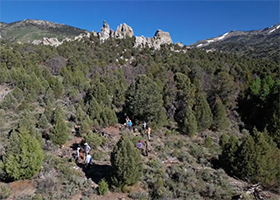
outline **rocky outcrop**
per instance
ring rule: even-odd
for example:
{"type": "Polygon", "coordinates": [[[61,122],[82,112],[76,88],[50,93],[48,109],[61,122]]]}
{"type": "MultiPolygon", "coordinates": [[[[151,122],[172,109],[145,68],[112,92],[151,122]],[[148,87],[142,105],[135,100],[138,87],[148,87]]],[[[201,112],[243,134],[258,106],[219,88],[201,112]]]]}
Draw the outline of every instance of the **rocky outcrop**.
{"type": "MultiPolygon", "coordinates": [[[[40,44],[46,45],[57,46],[61,45],[64,41],[67,41],[80,40],[84,38],[90,38],[91,35],[96,36],[100,39],[101,43],[110,38],[120,39],[133,37],[134,35],[133,29],[131,27],[124,23],[119,25],[115,31],[111,30],[109,24],[105,21],[103,21],[103,25],[100,32],[94,32],[96,31],[90,32],[86,31],[82,33],[81,33],[72,39],[68,38],[63,39],[62,41],[58,41],[58,39],[53,37],[51,38],[44,37],[42,40],[35,40],[31,43],[39,45],[40,44]]],[[[135,41],[134,45],[135,49],[137,47],[142,48],[147,47],[156,49],[160,49],[161,45],[167,44],[171,44],[173,43],[171,38],[168,32],[165,32],[161,30],[157,30],[153,37],[151,38],[147,38],[143,36],[138,37],[138,36],[135,37],[135,41]]],[[[46,26],[47,25],[54,26],[58,26],[57,24],[53,23],[47,24],[50,22],[46,22],[41,20],[35,20],[31,22],[34,23],[46,26]]]]}
{"type": "Polygon", "coordinates": [[[112,31],[114,30],[110,29],[109,24],[106,23],[106,21],[103,21],[103,26],[100,32],[97,34],[100,40],[103,41],[109,38],[115,38],[120,39],[128,37],[133,37],[133,29],[125,23],[118,26],[116,31],[112,31]]]}
{"type": "Polygon", "coordinates": [[[134,36],[133,29],[131,27],[124,23],[117,27],[117,29],[114,33],[114,38],[116,38],[120,39],[128,37],[132,37],[134,36]]]}
{"type": "Polygon", "coordinates": [[[64,41],[60,42],[57,38],[52,37],[52,38],[43,37],[43,39],[41,40],[35,40],[31,43],[34,44],[38,45],[40,44],[54,46],[58,46],[62,44],[63,42],[64,41]]]}
{"type": "Polygon", "coordinates": [[[106,21],[103,21],[103,26],[101,30],[98,34],[99,37],[101,41],[103,41],[107,39],[113,34],[113,30],[110,29],[109,24],[106,23],[106,21]]]}
{"type": "Polygon", "coordinates": [[[142,48],[146,46],[148,46],[150,48],[160,49],[160,46],[166,44],[171,44],[173,43],[171,38],[168,32],[165,32],[161,30],[157,30],[153,38],[146,38],[143,36],[137,37],[136,35],[136,39],[135,42],[134,47],[138,47],[142,48]]]}

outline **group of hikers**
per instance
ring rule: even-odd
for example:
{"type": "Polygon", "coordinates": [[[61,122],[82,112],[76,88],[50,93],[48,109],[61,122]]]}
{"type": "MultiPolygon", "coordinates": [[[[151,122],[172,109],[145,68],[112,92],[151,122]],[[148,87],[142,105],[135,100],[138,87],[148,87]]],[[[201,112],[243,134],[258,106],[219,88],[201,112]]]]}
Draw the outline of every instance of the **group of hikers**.
{"type": "Polygon", "coordinates": [[[144,155],[147,156],[148,156],[150,149],[150,145],[149,141],[151,140],[151,128],[147,126],[147,124],[145,121],[143,124],[143,132],[145,136],[146,134],[148,139],[146,140],[145,141],[143,145],[142,140],[139,140],[137,144],[137,148],[142,151],[141,152],[142,154],[144,151],[144,155]]]}
{"type": "Polygon", "coordinates": [[[83,148],[82,150],[80,146],[77,147],[76,154],[76,163],[80,163],[82,161],[85,165],[86,167],[90,167],[90,166],[92,163],[92,157],[89,153],[91,149],[91,147],[87,144],[89,143],[84,143],[83,148]]]}
{"type": "MultiPolygon", "coordinates": [[[[92,157],[89,153],[91,149],[91,148],[88,143],[84,142],[81,146],[79,145],[76,150],[76,163],[84,163],[87,168],[91,166],[92,164],[92,157]]],[[[147,141],[146,139],[144,143],[142,143],[142,140],[139,140],[136,146],[141,152],[143,154],[146,156],[148,156],[150,149],[150,145],[149,141],[151,140],[151,129],[147,124],[145,121],[143,124],[143,134],[147,136],[147,141]]],[[[133,129],[133,125],[131,120],[127,117],[126,119],[126,123],[124,124],[131,132],[133,129]]]]}

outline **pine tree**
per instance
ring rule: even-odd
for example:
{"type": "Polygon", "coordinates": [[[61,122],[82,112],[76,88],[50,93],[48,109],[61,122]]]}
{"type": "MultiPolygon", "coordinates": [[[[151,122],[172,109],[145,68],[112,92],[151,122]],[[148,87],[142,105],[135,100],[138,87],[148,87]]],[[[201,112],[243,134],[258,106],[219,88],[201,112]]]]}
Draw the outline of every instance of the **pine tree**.
{"type": "Polygon", "coordinates": [[[31,178],[34,174],[38,173],[41,168],[43,161],[43,151],[39,141],[32,137],[26,127],[23,127],[19,130],[12,132],[9,143],[6,150],[6,153],[3,159],[4,163],[4,168],[9,178],[14,180],[25,179],[31,178]]]}
{"type": "Polygon", "coordinates": [[[120,187],[122,187],[126,185],[132,185],[138,181],[140,180],[142,173],[143,166],[140,153],[132,143],[127,135],[123,135],[114,148],[111,154],[111,159],[112,171],[111,176],[112,182],[115,186],[120,187]]]}

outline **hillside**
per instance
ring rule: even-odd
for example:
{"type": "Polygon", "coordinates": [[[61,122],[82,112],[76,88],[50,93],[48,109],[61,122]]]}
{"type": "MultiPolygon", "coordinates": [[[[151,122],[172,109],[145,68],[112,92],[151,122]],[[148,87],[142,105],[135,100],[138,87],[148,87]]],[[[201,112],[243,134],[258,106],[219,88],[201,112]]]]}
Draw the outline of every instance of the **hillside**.
{"type": "Polygon", "coordinates": [[[215,50],[223,52],[234,53],[238,55],[244,55],[249,56],[255,58],[261,58],[272,59],[275,61],[279,61],[280,29],[280,24],[277,24],[270,27],[259,30],[245,31],[231,31],[217,37],[199,41],[191,45],[191,47],[204,49],[209,50],[215,50]]]}
{"type": "Polygon", "coordinates": [[[9,24],[1,23],[1,27],[0,32],[1,38],[7,41],[14,42],[19,42],[23,43],[32,42],[32,41],[41,39],[44,37],[50,38],[54,37],[58,39],[58,40],[62,40],[66,38],[72,39],[82,33],[88,32],[88,31],[77,28],[70,26],[51,22],[42,20],[34,20],[26,19],[26,20],[14,22],[9,24]]]}
{"type": "Polygon", "coordinates": [[[93,32],[87,37],[69,41],[57,46],[25,44],[1,40],[0,51],[0,147],[0,198],[5,199],[114,199],[118,198],[131,199],[228,199],[242,195],[244,199],[279,199],[280,126],[279,113],[279,64],[273,60],[257,59],[214,51],[212,52],[194,48],[190,49],[171,43],[169,34],[158,31],[155,38],[144,40],[152,42],[169,41],[158,48],[147,45],[136,47],[135,42],[136,37],[131,35],[131,30],[127,25],[123,37],[116,38],[116,31],[111,31],[108,36],[109,25],[103,22],[103,29],[97,34],[93,32]],[[85,141],[92,147],[90,153],[93,157],[93,165],[88,168],[82,160],[76,161],[74,157],[78,146],[83,149],[85,141]],[[150,151],[148,156],[135,147],[139,141],[150,143],[150,151]],[[150,141],[142,126],[145,121],[152,130],[150,141]],[[130,132],[127,126],[127,118],[131,119],[134,127],[130,132]],[[108,38],[100,41],[100,34],[108,38]]]}

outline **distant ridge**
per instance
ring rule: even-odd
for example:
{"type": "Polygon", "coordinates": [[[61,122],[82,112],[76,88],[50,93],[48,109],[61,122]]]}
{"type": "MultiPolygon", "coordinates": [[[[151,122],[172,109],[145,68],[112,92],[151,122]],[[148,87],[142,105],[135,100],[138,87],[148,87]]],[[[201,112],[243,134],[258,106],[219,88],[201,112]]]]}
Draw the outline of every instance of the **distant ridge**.
{"type": "MultiPolygon", "coordinates": [[[[55,23],[49,21],[41,20],[36,20],[26,19],[26,20],[9,23],[1,23],[0,38],[7,41],[13,42],[24,43],[28,43],[48,45],[56,46],[61,45],[65,41],[78,40],[84,37],[88,37],[89,38],[91,34],[98,37],[102,42],[109,38],[113,38],[120,39],[128,37],[134,37],[133,29],[125,23],[118,26],[116,31],[113,31],[105,21],[103,21],[103,25],[100,32],[97,33],[96,31],[90,32],[86,30],[81,29],[67,25],[55,23]]],[[[141,47],[147,46],[151,48],[159,49],[161,45],[173,43],[169,33],[161,30],[157,30],[153,38],[146,38],[143,36],[135,36],[135,47],[141,47]]]]}
{"type": "Polygon", "coordinates": [[[258,30],[246,31],[230,31],[224,34],[214,38],[211,38],[199,41],[189,46],[195,48],[204,49],[208,51],[219,51],[232,53],[236,53],[242,55],[249,55],[255,58],[271,58],[276,61],[279,61],[280,45],[280,23],[263,29],[258,30]]]}

